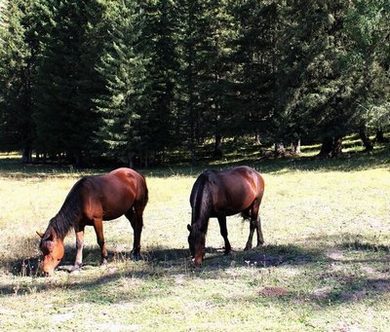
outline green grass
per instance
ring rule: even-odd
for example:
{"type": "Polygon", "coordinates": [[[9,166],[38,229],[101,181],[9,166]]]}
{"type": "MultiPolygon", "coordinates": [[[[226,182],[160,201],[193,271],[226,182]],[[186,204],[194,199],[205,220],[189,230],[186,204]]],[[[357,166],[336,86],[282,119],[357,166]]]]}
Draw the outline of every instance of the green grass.
{"type": "MultiPolygon", "coordinates": [[[[194,270],[188,257],[186,224],[190,222],[189,193],[197,174],[205,167],[176,166],[145,171],[151,198],[145,212],[145,226],[142,236],[143,261],[133,262],[128,258],[132,244],[132,229],[124,217],[105,223],[105,234],[110,254],[109,264],[104,267],[99,266],[99,252],[92,227],[87,228],[83,270],[77,275],[58,270],[53,278],[40,278],[29,272],[39,257],[37,230],[44,231],[50,218],[57,212],[73,183],[83,174],[98,173],[104,170],[84,170],[80,172],[66,167],[53,169],[43,165],[21,166],[14,155],[2,155],[0,161],[0,331],[26,330],[129,331],[260,331],[389,331],[390,321],[390,196],[389,151],[383,147],[368,155],[352,149],[343,157],[335,160],[315,160],[309,156],[316,147],[308,148],[302,158],[258,161],[253,154],[245,151],[213,165],[217,168],[244,163],[254,166],[263,173],[266,183],[265,197],[261,209],[265,247],[246,252],[242,251],[248,235],[248,225],[237,216],[228,218],[229,239],[235,251],[229,256],[223,256],[223,243],[216,220],[211,220],[207,237],[207,256],[201,269],[194,270]]],[[[74,234],[70,233],[66,240],[67,250],[63,265],[72,264],[74,257],[74,234]]]]}

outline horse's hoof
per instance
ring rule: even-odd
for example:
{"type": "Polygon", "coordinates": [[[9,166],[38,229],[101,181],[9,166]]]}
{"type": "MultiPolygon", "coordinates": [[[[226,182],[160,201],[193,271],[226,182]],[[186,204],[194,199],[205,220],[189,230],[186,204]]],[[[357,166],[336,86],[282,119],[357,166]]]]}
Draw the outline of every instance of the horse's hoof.
{"type": "Polygon", "coordinates": [[[141,260],[141,255],[138,253],[131,253],[131,256],[132,260],[137,261],[141,260]]]}
{"type": "Polygon", "coordinates": [[[252,246],[246,245],[244,249],[244,251],[247,251],[252,249],[252,246]]]}
{"type": "Polygon", "coordinates": [[[81,267],[80,265],[76,265],[72,267],[69,272],[72,274],[76,274],[80,272],[81,268],[81,267]]]}
{"type": "Polygon", "coordinates": [[[105,257],[103,260],[102,258],[101,264],[102,266],[107,265],[107,260],[105,257]]]}

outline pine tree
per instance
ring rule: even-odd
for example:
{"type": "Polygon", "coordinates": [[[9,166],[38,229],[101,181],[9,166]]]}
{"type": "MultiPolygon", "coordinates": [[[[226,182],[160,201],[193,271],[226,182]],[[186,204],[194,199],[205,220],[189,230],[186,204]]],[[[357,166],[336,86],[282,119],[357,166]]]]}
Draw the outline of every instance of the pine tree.
{"type": "Polygon", "coordinates": [[[231,112],[228,106],[229,93],[230,65],[228,58],[231,50],[228,45],[231,31],[228,27],[233,19],[227,9],[227,3],[210,0],[189,1],[183,0],[180,2],[181,12],[181,18],[179,42],[179,52],[181,56],[180,93],[180,112],[177,116],[181,119],[183,138],[191,152],[192,162],[196,159],[195,146],[203,141],[206,137],[215,136],[214,155],[217,156],[221,154],[221,142],[223,135],[228,134],[231,123],[231,112]]]}
{"type": "Polygon", "coordinates": [[[356,96],[354,103],[356,109],[355,118],[355,130],[359,133],[364,145],[368,151],[373,150],[373,143],[369,138],[369,132],[379,128],[379,131],[390,127],[390,105],[389,101],[390,93],[390,78],[388,74],[390,66],[390,33],[388,27],[388,23],[390,19],[390,4],[386,1],[366,1],[356,0],[347,13],[344,28],[348,37],[348,57],[346,57],[346,65],[354,67],[356,77],[360,77],[359,88],[359,92],[356,96]]]}
{"type": "Polygon", "coordinates": [[[1,149],[19,149],[23,151],[23,162],[30,162],[32,159],[32,152],[34,136],[34,124],[32,120],[33,103],[32,90],[34,82],[37,60],[39,53],[39,46],[34,35],[37,25],[31,23],[38,14],[37,7],[33,6],[33,1],[27,0],[18,0],[5,3],[2,12],[0,26],[0,133],[1,149]]]}
{"type": "Polygon", "coordinates": [[[276,73],[279,61],[278,40],[278,3],[274,1],[258,1],[251,0],[239,3],[234,2],[233,10],[237,24],[237,37],[234,41],[236,51],[233,58],[237,68],[235,75],[235,86],[237,98],[236,122],[239,126],[238,131],[244,134],[254,134],[265,143],[283,139],[283,135],[280,131],[280,126],[276,117],[275,104],[276,73]]]}
{"type": "Polygon", "coordinates": [[[279,75],[279,92],[280,97],[278,113],[284,115],[286,132],[293,130],[306,137],[320,138],[324,140],[322,155],[335,154],[341,151],[340,138],[346,134],[349,120],[349,114],[343,110],[349,109],[347,105],[351,95],[347,87],[351,84],[349,75],[340,66],[342,57],[345,53],[344,37],[342,27],[343,14],[348,5],[339,2],[321,1],[316,1],[305,3],[298,1],[293,1],[283,14],[286,20],[286,28],[283,32],[282,52],[283,62],[279,75]]]}
{"type": "Polygon", "coordinates": [[[139,119],[136,124],[137,137],[138,141],[137,148],[144,165],[164,159],[164,154],[167,148],[172,145],[173,139],[175,100],[177,58],[175,41],[176,19],[178,9],[173,2],[166,0],[159,1],[146,1],[141,4],[136,23],[139,33],[134,50],[137,57],[145,59],[144,66],[144,74],[137,78],[135,83],[140,94],[136,94],[130,101],[135,103],[135,114],[139,114],[139,119]]]}
{"type": "Polygon", "coordinates": [[[47,153],[56,158],[64,154],[67,159],[76,164],[80,164],[83,158],[88,156],[94,147],[94,139],[98,124],[98,118],[95,110],[94,99],[101,93],[102,81],[96,69],[96,65],[100,55],[102,39],[97,28],[103,12],[103,6],[97,1],[81,1],[75,2],[68,0],[54,3],[48,8],[50,16],[46,23],[49,27],[50,33],[45,41],[43,59],[39,69],[38,85],[35,91],[37,101],[34,116],[37,128],[37,148],[39,152],[47,153]]]}
{"type": "Polygon", "coordinates": [[[113,159],[123,160],[133,168],[133,160],[139,152],[140,137],[138,123],[142,114],[136,113],[142,108],[142,104],[137,105],[143,92],[138,83],[145,75],[145,66],[143,58],[136,54],[134,49],[139,33],[136,28],[136,18],[141,11],[134,1],[125,0],[121,1],[108,1],[107,10],[104,20],[108,35],[107,41],[98,67],[100,75],[105,79],[106,90],[96,101],[102,121],[99,129],[97,138],[103,153],[113,159]]]}

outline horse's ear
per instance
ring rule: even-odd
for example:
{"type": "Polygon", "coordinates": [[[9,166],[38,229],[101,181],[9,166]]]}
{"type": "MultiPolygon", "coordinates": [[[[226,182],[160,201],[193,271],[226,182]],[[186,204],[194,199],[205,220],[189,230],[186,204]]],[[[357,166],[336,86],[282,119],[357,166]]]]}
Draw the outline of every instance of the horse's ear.
{"type": "Polygon", "coordinates": [[[192,229],[192,228],[190,224],[187,224],[187,228],[189,232],[190,231],[191,233],[192,229]]]}
{"type": "Polygon", "coordinates": [[[42,239],[44,235],[44,234],[38,231],[36,231],[36,234],[42,239]]]}

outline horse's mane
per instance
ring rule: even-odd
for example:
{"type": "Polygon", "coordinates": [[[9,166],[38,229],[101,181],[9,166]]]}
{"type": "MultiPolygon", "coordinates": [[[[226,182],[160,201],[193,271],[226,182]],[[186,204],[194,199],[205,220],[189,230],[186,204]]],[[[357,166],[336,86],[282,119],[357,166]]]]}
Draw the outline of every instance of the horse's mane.
{"type": "Polygon", "coordinates": [[[78,220],[81,216],[82,210],[82,202],[80,194],[80,190],[87,178],[83,178],[76,182],[76,183],[68,194],[61,208],[55,217],[52,218],[46,231],[46,234],[51,227],[54,231],[59,238],[63,239],[78,220]]]}
{"type": "Polygon", "coordinates": [[[202,173],[195,182],[192,200],[193,211],[192,216],[192,225],[199,230],[207,231],[209,215],[212,205],[212,196],[210,191],[209,180],[210,173],[214,172],[206,170],[202,173]],[[200,225],[196,223],[200,221],[200,225]]]}

